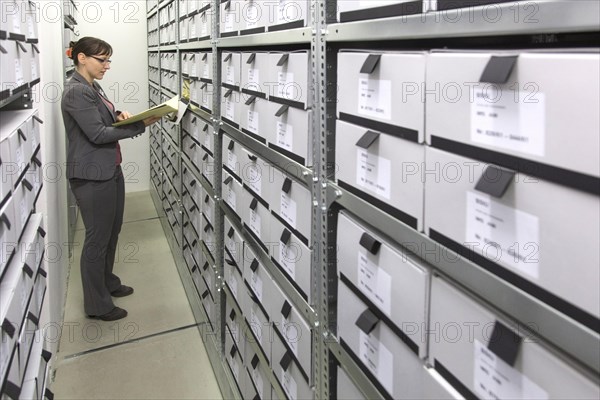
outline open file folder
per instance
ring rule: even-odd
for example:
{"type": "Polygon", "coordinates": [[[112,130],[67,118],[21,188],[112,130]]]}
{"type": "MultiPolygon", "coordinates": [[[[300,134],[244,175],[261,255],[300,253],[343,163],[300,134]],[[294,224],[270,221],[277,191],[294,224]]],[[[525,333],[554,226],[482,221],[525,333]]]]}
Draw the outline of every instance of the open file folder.
{"type": "Polygon", "coordinates": [[[189,101],[184,98],[180,99],[176,96],[161,104],[146,110],[131,117],[125,120],[112,124],[112,126],[116,127],[137,122],[153,116],[160,117],[170,114],[172,114],[171,118],[177,124],[179,123],[188,106],[189,101]]]}

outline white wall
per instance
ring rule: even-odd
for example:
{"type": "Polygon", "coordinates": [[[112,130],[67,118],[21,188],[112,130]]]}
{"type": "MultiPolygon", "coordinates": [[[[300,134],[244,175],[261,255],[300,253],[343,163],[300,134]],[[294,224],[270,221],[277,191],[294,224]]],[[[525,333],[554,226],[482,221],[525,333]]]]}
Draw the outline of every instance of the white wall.
{"type": "MultiPolygon", "coordinates": [[[[81,37],[92,36],[100,38],[108,42],[113,48],[111,69],[100,83],[109,97],[115,104],[118,110],[126,110],[133,114],[140,112],[148,108],[148,74],[146,1],[89,0],[79,1],[75,1],[79,11],[78,29],[81,37]]],[[[145,134],[134,139],[128,139],[120,141],[123,157],[122,166],[125,178],[127,192],[145,191],[150,189],[149,154],[149,137],[147,129],[145,134]]]]}

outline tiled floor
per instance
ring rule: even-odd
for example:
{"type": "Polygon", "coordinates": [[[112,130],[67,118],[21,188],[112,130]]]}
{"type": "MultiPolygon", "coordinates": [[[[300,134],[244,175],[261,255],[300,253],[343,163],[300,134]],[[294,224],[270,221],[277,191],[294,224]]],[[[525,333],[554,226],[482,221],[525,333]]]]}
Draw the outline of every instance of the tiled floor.
{"type": "Polygon", "coordinates": [[[52,388],[57,399],[220,399],[221,395],[181,282],[149,192],[127,194],[124,223],[120,236],[115,271],[121,278],[123,283],[134,287],[135,293],[129,297],[115,299],[115,304],[128,310],[129,316],[121,321],[109,322],[87,319],[83,311],[79,263],[84,231],[80,221],[76,235],[69,281],[65,317],[56,367],[56,374],[52,388]]]}

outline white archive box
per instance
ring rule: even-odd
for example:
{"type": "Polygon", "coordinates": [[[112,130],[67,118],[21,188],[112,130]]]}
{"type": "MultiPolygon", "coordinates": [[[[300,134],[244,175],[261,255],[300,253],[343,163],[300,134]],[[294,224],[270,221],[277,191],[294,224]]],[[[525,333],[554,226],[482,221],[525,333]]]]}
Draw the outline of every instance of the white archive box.
{"type": "Polygon", "coordinates": [[[209,38],[211,34],[213,13],[210,8],[210,3],[208,6],[204,6],[201,12],[194,15],[189,18],[189,41],[201,40],[205,40],[209,38]]]}
{"type": "Polygon", "coordinates": [[[216,240],[215,227],[203,216],[201,220],[201,231],[197,233],[201,235],[202,240],[211,253],[214,257],[218,251],[221,251],[221,247],[216,240]]]}
{"type": "Polygon", "coordinates": [[[243,370],[243,386],[240,388],[242,397],[244,399],[256,399],[260,398],[257,389],[253,383],[250,375],[250,371],[245,367],[243,370]]]}
{"type": "Polygon", "coordinates": [[[189,243],[192,254],[198,268],[198,273],[201,277],[205,274],[208,274],[207,270],[210,266],[209,262],[204,253],[202,249],[202,246],[199,238],[194,237],[189,239],[189,243]]]}
{"type": "MultiPolygon", "coordinates": [[[[251,345],[246,344],[245,355],[244,359],[246,367],[250,376],[250,378],[258,395],[261,400],[267,400],[271,399],[271,384],[267,373],[271,373],[269,366],[263,366],[258,356],[251,345]]],[[[270,357],[270,347],[269,349],[269,359],[270,357]]]]}
{"type": "Polygon", "coordinates": [[[2,158],[2,172],[7,175],[1,177],[8,182],[12,181],[13,187],[17,182],[18,178],[22,175],[28,165],[32,155],[32,150],[29,130],[30,126],[27,121],[32,117],[32,110],[25,110],[23,111],[10,111],[0,112],[0,139],[1,147],[0,151],[2,158]]]}
{"type": "MultiPolygon", "coordinates": [[[[275,376],[281,385],[288,399],[312,399],[314,394],[309,385],[309,377],[310,371],[303,371],[297,362],[291,351],[287,348],[279,334],[276,333],[273,338],[272,347],[272,369],[275,376]]],[[[277,396],[273,395],[273,398],[278,398],[277,396]]]]}
{"type": "MultiPolygon", "coordinates": [[[[268,286],[270,293],[267,308],[273,327],[276,332],[275,336],[279,336],[291,351],[298,364],[308,376],[310,376],[311,366],[312,333],[310,327],[296,308],[278,285],[274,283],[268,286]]],[[[275,357],[273,363],[280,361],[275,357]]]]}
{"type": "Polygon", "coordinates": [[[269,119],[268,124],[264,133],[268,142],[269,147],[283,154],[289,158],[305,166],[311,166],[313,162],[312,158],[312,135],[310,135],[312,123],[312,110],[304,110],[295,108],[280,104],[269,102],[269,109],[268,113],[269,119]]]}
{"type": "Polygon", "coordinates": [[[244,147],[242,150],[243,155],[240,160],[240,175],[245,189],[251,192],[252,195],[256,197],[268,208],[270,208],[271,194],[273,180],[274,168],[266,161],[261,158],[257,157],[254,153],[244,147]]]}
{"type": "Polygon", "coordinates": [[[214,129],[211,123],[200,118],[199,125],[199,135],[198,139],[200,144],[207,150],[212,154],[214,154],[214,148],[215,150],[214,144],[215,138],[214,129]]]}
{"type": "Polygon", "coordinates": [[[428,6],[429,0],[419,1],[405,0],[337,0],[337,16],[339,22],[350,22],[371,19],[395,17],[396,16],[405,16],[424,13],[428,10],[428,6]]]}
{"type": "Polygon", "coordinates": [[[215,204],[215,200],[203,187],[201,197],[197,200],[200,204],[201,209],[203,214],[210,223],[214,224],[216,221],[216,214],[215,212],[216,208],[215,204]]]}
{"type": "Polygon", "coordinates": [[[224,169],[228,172],[234,174],[237,179],[241,182],[241,178],[242,164],[246,164],[247,156],[244,146],[227,136],[223,136],[222,157],[224,169]]]}
{"type": "Polygon", "coordinates": [[[207,285],[205,281],[204,282],[205,286],[200,294],[203,307],[207,317],[210,325],[213,329],[213,333],[215,329],[216,330],[215,326],[221,322],[217,316],[216,311],[216,307],[213,296],[207,285]]]}
{"type": "Polygon", "coordinates": [[[338,71],[337,75],[338,95],[337,117],[342,120],[415,142],[424,142],[425,105],[423,99],[427,54],[422,52],[379,52],[364,50],[341,50],[338,54],[338,71]]]}
{"type": "Polygon", "coordinates": [[[181,57],[181,72],[183,77],[187,77],[191,76],[193,77],[197,77],[197,69],[195,74],[191,75],[192,70],[191,66],[195,64],[195,53],[188,52],[184,52],[181,57]]]}
{"type": "Polygon", "coordinates": [[[311,263],[312,253],[308,246],[300,239],[296,236],[282,223],[272,215],[271,220],[270,237],[271,259],[287,277],[303,298],[310,304],[311,302],[311,263]]]}
{"type": "Polygon", "coordinates": [[[266,252],[271,252],[269,246],[273,245],[268,241],[272,238],[270,233],[272,217],[269,211],[267,203],[263,200],[255,196],[247,190],[244,189],[242,197],[242,208],[241,217],[245,227],[253,236],[266,252]]]}
{"type": "Polygon", "coordinates": [[[191,277],[197,292],[200,296],[206,289],[206,285],[202,277],[201,268],[202,264],[195,263],[195,259],[189,259],[193,264],[189,264],[191,277]]]}
{"type": "Polygon", "coordinates": [[[218,183],[215,181],[216,173],[216,168],[220,168],[215,162],[213,156],[208,153],[209,152],[204,151],[204,154],[201,161],[200,168],[202,175],[214,189],[218,183]]]}
{"type": "Polygon", "coordinates": [[[39,111],[36,109],[32,111],[31,116],[27,118],[28,139],[30,142],[32,154],[35,153],[36,149],[40,146],[41,134],[41,126],[40,126],[43,122],[39,116],[39,111]]]}
{"type": "Polygon", "coordinates": [[[364,304],[368,301],[380,312],[380,317],[387,325],[397,327],[412,344],[416,354],[423,359],[427,353],[427,343],[422,331],[427,329],[430,270],[410,256],[397,245],[383,238],[372,229],[342,210],[339,215],[337,229],[337,255],[338,275],[345,285],[362,294],[364,304]]]}
{"type": "MultiPolygon", "coordinates": [[[[367,400],[366,398],[358,388],[351,380],[343,369],[339,365],[336,369],[337,373],[336,378],[336,399],[343,400],[367,400]]],[[[375,398],[370,400],[376,400],[375,398]]]]}
{"type": "Polygon", "coordinates": [[[256,344],[262,351],[270,363],[271,357],[271,345],[273,333],[270,329],[273,329],[270,323],[266,312],[262,305],[249,287],[245,284],[240,290],[241,308],[250,330],[243,332],[246,342],[246,349],[252,348],[252,344],[256,344]]]}
{"type": "Polygon", "coordinates": [[[245,346],[245,341],[244,336],[246,333],[244,327],[244,317],[236,310],[235,303],[231,297],[225,296],[225,322],[232,336],[234,342],[238,348],[242,349],[241,352],[242,352],[241,357],[243,359],[244,350],[245,346]]]}
{"type": "Polygon", "coordinates": [[[14,90],[18,90],[31,82],[31,61],[30,46],[26,42],[8,40],[4,44],[3,48],[7,51],[7,55],[11,56],[8,60],[8,65],[14,68],[14,80],[11,82],[4,82],[6,87],[4,88],[10,88],[14,90]]]}
{"type": "Polygon", "coordinates": [[[547,399],[551,398],[564,399],[587,399],[598,398],[600,391],[599,387],[564,359],[555,353],[540,340],[531,336],[524,327],[508,321],[477,300],[440,277],[434,277],[432,281],[431,304],[431,327],[436,327],[430,331],[430,363],[434,365],[437,371],[448,380],[455,379],[462,387],[457,389],[464,397],[526,399],[547,399]]]}
{"type": "MultiPolygon", "coordinates": [[[[1,99],[7,98],[9,95],[11,90],[15,88],[16,83],[15,70],[14,68],[2,68],[0,71],[0,87],[1,99]]],[[[7,52],[0,51],[0,63],[7,66],[12,64],[14,59],[14,51],[12,46],[8,46],[13,42],[8,40],[7,32],[2,29],[0,32],[0,47],[7,52]]]]}
{"type": "Polygon", "coordinates": [[[310,0],[279,0],[274,9],[269,9],[269,25],[268,29],[270,32],[300,28],[308,26],[311,20],[311,15],[310,0]]]}
{"type": "Polygon", "coordinates": [[[490,52],[476,51],[433,51],[429,57],[427,67],[427,142],[444,149],[449,146],[467,147],[472,146],[560,168],[595,177],[600,176],[600,118],[597,111],[600,107],[600,49],[556,50],[522,50],[490,52]]]}
{"type": "Polygon", "coordinates": [[[244,299],[245,293],[242,293],[245,289],[242,273],[243,264],[238,264],[234,261],[225,253],[224,256],[225,260],[224,267],[224,280],[231,292],[237,303],[240,304],[244,299]]]}
{"type": "Polygon", "coordinates": [[[29,44],[28,42],[27,47],[30,56],[29,60],[29,64],[23,67],[30,69],[30,87],[40,82],[40,51],[37,44],[33,43],[29,44]]]}
{"type": "Polygon", "coordinates": [[[14,209],[14,200],[11,196],[7,196],[0,207],[0,237],[1,241],[0,254],[0,276],[2,275],[9,260],[17,249],[19,231],[17,231],[17,227],[14,209]]]}
{"type": "Polygon", "coordinates": [[[196,139],[186,132],[182,132],[182,150],[183,154],[187,155],[190,160],[196,165],[198,165],[204,153],[201,148],[201,146],[196,139]]]}
{"type": "Polygon", "coordinates": [[[302,109],[306,109],[312,107],[312,92],[313,86],[309,86],[310,56],[308,49],[289,52],[271,52],[269,55],[269,72],[265,83],[269,88],[269,93],[268,97],[270,101],[288,105],[302,109]]]}
{"type": "Polygon", "coordinates": [[[267,100],[260,98],[256,95],[242,94],[240,103],[241,109],[240,121],[241,131],[264,144],[267,142],[266,133],[273,118],[269,113],[269,103],[267,100]]]}
{"type": "Polygon", "coordinates": [[[225,346],[224,351],[226,360],[230,370],[231,371],[238,389],[241,393],[243,386],[244,380],[244,369],[242,355],[243,357],[243,349],[240,349],[235,343],[230,330],[227,327],[225,330],[225,346]]]}
{"type": "Polygon", "coordinates": [[[437,176],[430,174],[426,179],[425,220],[426,232],[431,238],[461,255],[469,248],[469,257],[488,270],[589,327],[596,327],[600,312],[599,265],[600,259],[596,244],[600,241],[600,210],[598,197],[508,170],[429,147],[426,151],[427,171],[438,171],[437,176]],[[566,203],[570,208],[568,212],[563,211],[566,203]],[[539,200],[552,198],[552,203],[539,200]]]}
{"type": "Polygon", "coordinates": [[[390,398],[422,399],[423,387],[422,383],[425,375],[422,361],[413,349],[397,335],[398,331],[389,326],[379,318],[378,313],[362,302],[356,293],[341,282],[338,286],[338,304],[343,306],[338,306],[338,337],[342,346],[349,352],[357,364],[361,365],[363,370],[367,371],[370,378],[376,380],[378,389],[387,393],[390,398]]]}
{"type": "Polygon", "coordinates": [[[213,84],[211,83],[200,81],[199,84],[201,100],[200,107],[203,110],[209,113],[212,113],[213,103],[213,97],[215,92],[213,84]]]}
{"type": "Polygon", "coordinates": [[[221,91],[221,119],[226,122],[230,125],[237,129],[240,127],[240,123],[242,118],[242,109],[244,105],[242,101],[242,97],[240,92],[230,88],[223,88],[221,91]]]}
{"type": "Polygon", "coordinates": [[[43,175],[44,171],[42,167],[42,163],[40,159],[42,151],[39,147],[38,150],[32,157],[29,167],[26,172],[23,179],[30,183],[33,187],[31,192],[32,202],[32,207],[35,209],[42,187],[44,178],[43,175]]]}
{"type": "Polygon", "coordinates": [[[179,19],[179,38],[180,42],[187,42],[189,35],[189,26],[190,20],[191,19],[183,17],[185,14],[181,14],[182,10],[184,13],[185,11],[180,9],[180,16],[184,18],[179,19]]]}
{"type": "Polygon", "coordinates": [[[311,231],[311,219],[306,217],[312,213],[312,198],[310,190],[278,169],[273,168],[269,175],[270,187],[270,197],[269,201],[271,210],[279,218],[284,221],[286,226],[293,229],[295,235],[300,238],[306,245],[311,246],[312,242],[311,231]]]}
{"type": "Polygon", "coordinates": [[[243,207],[243,194],[244,190],[242,185],[239,180],[224,169],[222,175],[223,180],[222,187],[222,197],[226,205],[237,217],[241,219],[242,214],[245,210],[243,207]]]}
{"type": "Polygon", "coordinates": [[[264,0],[235,0],[240,8],[240,21],[239,25],[240,35],[255,34],[265,32],[269,21],[270,10],[272,9],[272,3],[264,0]]]}
{"type": "Polygon", "coordinates": [[[36,330],[39,328],[39,315],[35,315],[32,309],[28,309],[24,320],[19,339],[19,364],[21,371],[21,375],[24,377],[26,373],[31,354],[31,350],[34,343],[35,335],[36,330]]]}
{"type": "Polygon", "coordinates": [[[241,52],[241,91],[244,93],[258,95],[266,99],[269,89],[265,83],[267,78],[269,77],[269,52],[241,52]]]}
{"type": "Polygon", "coordinates": [[[240,91],[241,75],[241,52],[232,52],[224,51],[222,54],[221,71],[222,69],[222,86],[236,91],[240,91]]]}
{"type": "Polygon", "coordinates": [[[240,19],[241,2],[238,2],[238,0],[221,0],[220,7],[220,37],[226,37],[237,36],[239,31],[240,19]]]}
{"type": "Polygon", "coordinates": [[[366,200],[414,229],[422,230],[423,224],[424,185],[422,171],[425,160],[425,149],[423,145],[388,134],[338,120],[336,124],[336,179],[339,186],[366,200]]]}
{"type": "Polygon", "coordinates": [[[274,290],[270,288],[273,284],[273,279],[256,256],[255,251],[248,243],[244,243],[244,260],[243,277],[248,286],[251,290],[254,296],[258,301],[265,312],[268,319],[270,318],[268,306],[272,300],[270,294],[274,290]]]}
{"type": "Polygon", "coordinates": [[[243,271],[244,266],[243,261],[244,241],[242,237],[234,225],[226,215],[224,218],[224,232],[225,236],[224,240],[225,248],[227,252],[226,254],[229,259],[235,262],[239,269],[243,271]]]}
{"type": "Polygon", "coordinates": [[[33,207],[36,194],[33,191],[33,185],[24,177],[17,185],[14,190],[12,196],[14,201],[15,223],[17,230],[17,235],[26,228],[26,225],[30,215],[33,211],[33,207]]]}

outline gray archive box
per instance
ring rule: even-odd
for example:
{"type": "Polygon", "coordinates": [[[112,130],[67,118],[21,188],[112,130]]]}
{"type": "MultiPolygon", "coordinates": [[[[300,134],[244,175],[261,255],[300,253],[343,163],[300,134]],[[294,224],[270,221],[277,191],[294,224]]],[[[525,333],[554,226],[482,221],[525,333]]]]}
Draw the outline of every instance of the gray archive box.
{"type": "Polygon", "coordinates": [[[224,135],[223,139],[222,156],[223,164],[226,170],[235,174],[238,179],[241,180],[241,176],[242,166],[247,160],[247,154],[244,150],[245,148],[241,144],[230,138],[224,135]]]}
{"type": "Polygon", "coordinates": [[[225,358],[235,380],[235,382],[241,393],[245,383],[243,360],[243,349],[240,349],[235,343],[230,330],[227,327],[225,330],[225,349],[224,347],[225,358]]]}
{"type": "Polygon", "coordinates": [[[271,386],[268,374],[272,372],[268,365],[264,365],[260,362],[256,353],[251,345],[246,344],[244,361],[251,381],[255,388],[257,393],[262,400],[267,400],[271,399],[271,386]]]}
{"type": "Polygon", "coordinates": [[[311,192],[304,186],[277,169],[272,169],[272,180],[270,190],[270,197],[269,201],[271,210],[288,225],[296,231],[296,234],[300,233],[306,240],[310,247],[312,243],[311,230],[311,219],[306,217],[312,214],[312,199],[311,192]]]}
{"type": "Polygon", "coordinates": [[[384,211],[408,225],[414,229],[422,230],[423,221],[424,184],[421,171],[425,161],[425,149],[422,145],[363,127],[338,120],[336,124],[336,180],[341,187],[357,194],[384,211]]]}
{"type": "MultiPolygon", "coordinates": [[[[253,294],[267,313],[269,313],[268,304],[272,301],[271,296],[273,283],[273,279],[259,260],[251,246],[246,243],[244,245],[244,260],[243,277],[245,281],[250,288],[253,294]]],[[[269,320],[270,316],[265,315],[269,320]]]]}
{"type": "Polygon", "coordinates": [[[339,22],[350,22],[362,20],[391,17],[396,16],[404,16],[425,13],[428,9],[429,0],[420,1],[406,0],[371,0],[366,2],[353,0],[337,0],[337,17],[339,22]]]}
{"type": "Polygon", "coordinates": [[[368,227],[344,211],[341,211],[338,218],[337,235],[337,261],[339,278],[348,286],[352,285],[368,299],[382,313],[390,320],[385,323],[392,323],[399,329],[414,343],[419,357],[424,358],[427,353],[427,343],[422,331],[427,329],[430,270],[404,251],[397,245],[383,238],[368,227]]]}
{"type": "Polygon", "coordinates": [[[594,382],[586,377],[568,362],[557,355],[539,339],[527,336],[526,330],[522,327],[517,327],[471,296],[439,277],[434,277],[432,282],[430,346],[430,363],[445,375],[449,374],[477,397],[487,397],[491,394],[499,398],[539,398],[584,399],[598,398],[600,390],[594,382]]]}
{"type": "Polygon", "coordinates": [[[209,38],[211,34],[213,13],[209,8],[189,18],[188,27],[188,36],[190,41],[201,39],[205,40],[209,38]]]}
{"type": "Polygon", "coordinates": [[[238,231],[231,222],[229,218],[226,215],[224,218],[224,240],[225,248],[229,253],[231,255],[226,258],[232,259],[238,266],[243,272],[243,261],[244,241],[242,237],[238,231]]]}
{"type": "Polygon", "coordinates": [[[531,294],[586,324],[597,320],[600,313],[600,291],[597,284],[600,280],[598,244],[600,240],[600,210],[597,196],[520,174],[470,159],[428,147],[426,153],[428,171],[438,171],[437,176],[432,173],[426,179],[425,225],[428,235],[445,246],[461,250],[466,246],[475,252],[476,262],[489,264],[487,269],[500,273],[513,284],[526,287],[531,294]],[[568,212],[563,211],[565,203],[571,208],[568,212]],[[552,203],[539,200],[552,198],[552,203]],[[530,283],[536,285],[533,293],[530,283]],[[581,310],[586,316],[582,319],[581,310]]]}
{"type": "Polygon", "coordinates": [[[245,210],[243,207],[243,194],[244,190],[241,183],[235,178],[231,175],[225,170],[223,170],[223,177],[222,192],[223,200],[232,211],[240,218],[245,210]]]}
{"type": "Polygon", "coordinates": [[[423,95],[427,57],[426,53],[355,51],[339,51],[338,56],[338,100],[337,115],[340,119],[415,142],[424,142],[425,105],[423,95]]]}
{"type": "Polygon", "coordinates": [[[214,129],[210,122],[200,119],[199,123],[198,132],[199,133],[198,138],[198,142],[207,150],[214,154],[214,142],[215,140],[214,129]]]}
{"type": "Polygon", "coordinates": [[[271,220],[271,237],[270,241],[271,251],[271,258],[287,276],[296,287],[301,290],[303,296],[310,305],[311,301],[311,288],[310,284],[311,280],[311,250],[283,224],[276,218],[272,215],[271,220]]]}
{"type": "Polygon", "coordinates": [[[367,400],[360,390],[356,386],[350,379],[343,369],[339,366],[336,368],[337,372],[337,380],[336,385],[337,395],[336,399],[343,400],[367,400]]]}
{"type": "Polygon", "coordinates": [[[266,80],[269,76],[269,52],[241,52],[241,91],[245,93],[252,94],[262,95],[265,100],[269,91],[267,85],[265,85],[266,80]]]}
{"type": "Polygon", "coordinates": [[[241,77],[241,53],[237,52],[232,52],[224,51],[222,54],[222,58],[221,65],[222,70],[221,83],[223,87],[232,88],[237,91],[241,90],[240,89],[241,77]]]}
{"type": "Polygon", "coordinates": [[[240,174],[244,185],[246,189],[250,189],[253,195],[258,196],[260,200],[269,205],[271,197],[273,169],[274,169],[269,163],[258,157],[248,149],[245,148],[241,150],[243,154],[240,165],[241,169],[240,174]]]}
{"type": "Polygon", "coordinates": [[[271,359],[271,345],[273,336],[272,327],[267,316],[263,310],[256,297],[248,287],[245,286],[240,289],[241,308],[250,329],[243,332],[244,338],[248,343],[246,345],[247,349],[251,349],[253,344],[261,348],[269,363],[271,359]]]}
{"type": "MultiPolygon", "coordinates": [[[[275,376],[283,388],[289,399],[312,399],[314,394],[309,385],[307,377],[303,374],[298,365],[291,355],[279,336],[275,333],[272,345],[272,369],[275,376]]],[[[306,374],[309,375],[311,371],[307,371],[306,374]]],[[[273,398],[279,398],[274,395],[273,398]]]]}
{"type": "Polygon", "coordinates": [[[241,93],[233,89],[229,88],[222,88],[221,93],[221,118],[226,122],[236,128],[240,127],[242,108],[244,104],[242,101],[241,93]]]}
{"type": "MultiPolygon", "coordinates": [[[[312,333],[309,326],[300,313],[276,283],[268,286],[271,291],[270,295],[270,300],[267,305],[269,314],[273,325],[273,329],[277,331],[281,337],[291,350],[297,360],[308,376],[310,376],[312,347],[312,333]]],[[[280,361],[276,358],[273,358],[274,363],[280,361]]]]}
{"type": "Polygon", "coordinates": [[[423,387],[422,383],[425,373],[423,367],[423,362],[413,350],[385,323],[341,281],[338,287],[338,304],[344,306],[338,307],[338,337],[343,346],[349,349],[385,390],[391,398],[422,399],[423,387]]]}
{"type": "Polygon", "coordinates": [[[287,104],[297,108],[304,109],[310,108],[312,104],[312,86],[309,86],[310,54],[308,50],[302,50],[291,52],[271,52],[269,55],[269,74],[266,82],[270,89],[269,96],[269,100],[279,103],[287,104]]]}
{"type": "Polygon", "coordinates": [[[265,248],[267,252],[270,250],[268,246],[269,243],[272,217],[266,204],[257,198],[247,190],[244,189],[242,197],[242,221],[246,227],[265,248]]]}
{"type": "Polygon", "coordinates": [[[240,128],[244,133],[265,144],[267,140],[266,134],[273,117],[269,113],[269,102],[254,95],[242,94],[240,104],[240,128]]]}
{"type": "Polygon", "coordinates": [[[268,112],[269,118],[268,124],[264,133],[270,147],[285,155],[289,158],[305,166],[311,166],[313,162],[312,149],[312,136],[310,135],[312,123],[312,110],[303,110],[272,102],[269,102],[269,108],[268,112]]]}
{"type": "Polygon", "coordinates": [[[476,51],[469,52],[447,51],[435,51],[429,56],[427,70],[427,141],[437,143],[445,139],[464,145],[474,146],[542,163],[596,177],[600,176],[600,139],[598,133],[600,129],[600,118],[597,111],[600,107],[600,54],[598,49],[578,50],[557,50],[535,50],[490,52],[476,51]]]}
{"type": "Polygon", "coordinates": [[[241,3],[236,0],[221,0],[220,9],[220,36],[222,37],[237,36],[239,32],[241,3]]]}

